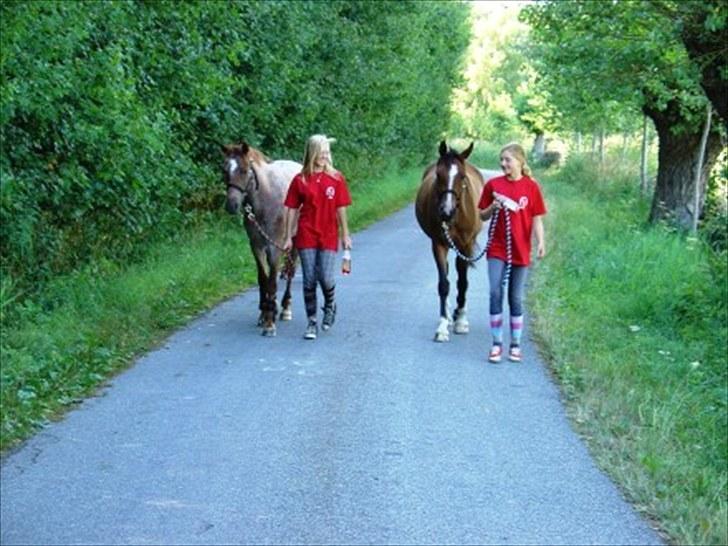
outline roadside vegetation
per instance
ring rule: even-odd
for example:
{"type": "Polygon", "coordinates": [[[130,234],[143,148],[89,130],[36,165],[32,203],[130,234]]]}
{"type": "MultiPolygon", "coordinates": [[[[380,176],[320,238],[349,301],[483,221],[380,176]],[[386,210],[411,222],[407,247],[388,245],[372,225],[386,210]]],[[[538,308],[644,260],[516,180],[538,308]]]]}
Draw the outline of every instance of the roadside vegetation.
{"type": "MultiPolygon", "coordinates": [[[[728,374],[727,257],[725,244],[712,246],[707,238],[688,236],[666,224],[648,225],[644,220],[650,204],[639,195],[635,164],[627,170],[620,156],[609,158],[607,167],[600,169],[598,162],[583,156],[571,158],[563,170],[542,177],[550,210],[545,220],[549,254],[535,269],[530,288],[533,328],[544,356],[561,385],[574,426],[586,440],[599,465],[611,475],[640,511],[659,522],[660,528],[679,544],[728,544],[728,459],[727,430],[728,374]]],[[[725,242],[726,215],[715,221],[725,242]]]]}

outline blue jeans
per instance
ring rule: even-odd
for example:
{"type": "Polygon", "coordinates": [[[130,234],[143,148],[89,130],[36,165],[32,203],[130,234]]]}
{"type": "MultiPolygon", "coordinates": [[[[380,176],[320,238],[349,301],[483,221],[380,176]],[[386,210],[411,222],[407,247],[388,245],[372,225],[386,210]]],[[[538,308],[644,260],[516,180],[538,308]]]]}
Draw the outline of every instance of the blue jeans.
{"type": "MultiPolygon", "coordinates": [[[[498,315],[502,314],[503,306],[503,286],[502,282],[506,267],[506,263],[500,259],[490,258],[488,261],[488,269],[490,289],[490,315],[498,315]]],[[[511,317],[523,315],[523,299],[528,268],[527,266],[517,266],[513,265],[511,268],[510,277],[508,283],[508,297],[510,313],[511,317]]]]}

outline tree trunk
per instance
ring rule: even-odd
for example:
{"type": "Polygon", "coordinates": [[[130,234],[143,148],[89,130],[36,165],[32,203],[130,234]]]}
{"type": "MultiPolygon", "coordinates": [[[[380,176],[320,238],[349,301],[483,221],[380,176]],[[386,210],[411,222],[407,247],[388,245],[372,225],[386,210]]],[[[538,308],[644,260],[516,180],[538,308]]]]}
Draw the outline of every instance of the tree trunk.
{"type": "Polygon", "coordinates": [[[576,151],[577,153],[581,153],[582,149],[582,134],[579,130],[576,134],[576,151]]]}
{"type": "Polygon", "coordinates": [[[709,134],[706,145],[705,161],[699,181],[699,206],[697,211],[692,210],[695,189],[694,177],[702,133],[702,126],[686,129],[678,134],[673,134],[673,127],[685,123],[679,113],[679,108],[673,100],[665,111],[659,112],[646,106],[643,111],[653,120],[657,131],[659,143],[657,181],[650,214],[650,222],[664,220],[672,221],[688,231],[691,227],[694,215],[700,216],[705,202],[707,178],[721,150],[720,136],[714,131],[709,134]]]}
{"type": "Polygon", "coordinates": [[[648,184],[647,175],[648,147],[648,116],[644,115],[643,119],[642,140],[640,160],[640,189],[641,195],[645,196],[647,193],[647,188],[648,184]]]}
{"type": "Polygon", "coordinates": [[[532,150],[532,155],[535,161],[538,162],[542,159],[545,152],[545,138],[543,133],[537,133],[534,142],[532,150]]]}
{"type": "Polygon", "coordinates": [[[599,161],[600,165],[604,165],[605,153],[605,131],[602,127],[599,134],[599,161]]]}

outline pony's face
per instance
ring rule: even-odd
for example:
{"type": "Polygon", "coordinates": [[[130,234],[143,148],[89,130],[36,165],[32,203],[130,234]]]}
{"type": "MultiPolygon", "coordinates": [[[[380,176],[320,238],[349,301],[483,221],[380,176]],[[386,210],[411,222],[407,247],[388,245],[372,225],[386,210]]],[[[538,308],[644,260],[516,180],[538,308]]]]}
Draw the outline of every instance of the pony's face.
{"type": "Polygon", "coordinates": [[[226,209],[230,214],[236,214],[246,199],[249,192],[252,175],[250,161],[247,156],[249,149],[248,144],[244,143],[239,145],[226,145],[221,147],[224,155],[223,172],[223,179],[227,186],[226,209]]]}
{"type": "Polygon", "coordinates": [[[438,200],[438,214],[441,221],[450,222],[455,215],[465,186],[466,171],[465,164],[466,159],[472,151],[473,144],[463,152],[459,153],[446,145],[445,141],[441,141],[439,150],[440,156],[435,169],[436,185],[438,200]]]}

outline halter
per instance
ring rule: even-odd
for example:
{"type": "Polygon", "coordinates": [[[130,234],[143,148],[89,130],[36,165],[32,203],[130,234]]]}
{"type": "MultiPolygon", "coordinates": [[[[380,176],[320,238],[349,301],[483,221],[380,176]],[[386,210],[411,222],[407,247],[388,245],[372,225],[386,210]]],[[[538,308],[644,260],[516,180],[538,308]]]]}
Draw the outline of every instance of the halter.
{"type": "Polygon", "coordinates": [[[255,188],[256,192],[260,187],[260,183],[255,170],[251,166],[247,174],[247,180],[244,188],[230,181],[226,183],[227,189],[233,188],[239,191],[243,194],[244,200],[248,199],[247,198],[247,194],[250,192],[249,187],[251,178],[255,179],[255,188]]]}
{"type": "MultiPolygon", "coordinates": [[[[448,245],[448,247],[454,251],[458,257],[470,263],[476,262],[484,256],[487,250],[487,245],[477,256],[473,257],[467,256],[460,251],[457,247],[449,232],[450,222],[442,221],[441,225],[443,233],[448,245]]],[[[459,195],[452,189],[446,189],[438,193],[438,202],[446,193],[452,193],[455,197],[455,210],[457,211],[459,205],[460,199],[459,195]]],[[[462,190],[467,192],[467,185],[468,177],[464,176],[462,184],[462,190]]]]}

